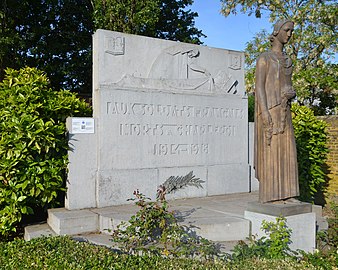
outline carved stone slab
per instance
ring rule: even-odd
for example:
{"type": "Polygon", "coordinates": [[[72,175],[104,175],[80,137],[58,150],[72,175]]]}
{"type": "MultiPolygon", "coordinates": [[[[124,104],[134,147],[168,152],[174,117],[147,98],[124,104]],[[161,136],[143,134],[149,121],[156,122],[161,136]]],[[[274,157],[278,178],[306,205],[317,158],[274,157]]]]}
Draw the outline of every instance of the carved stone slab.
{"type": "Polygon", "coordinates": [[[100,88],[100,85],[104,84],[125,89],[151,89],[174,92],[182,92],[188,94],[202,93],[210,95],[219,95],[236,94],[242,96],[244,95],[244,54],[240,52],[218,49],[208,47],[138,36],[130,35],[117,32],[98,30],[94,36],[94,89],[100,88]]]}
{"type": "MultiPolygon", "coordinates": [[[[136,189],[149,196],[155,195],[157,187],[169,177],[183,175],[191,171],[198,177],[205,181],[203,190],[191,187],[175,194],[170,198],[196,197],[249,191],[248,168],[248,141],[247,100],[244,94],[244,53],[132,35],[102,30],[98,30],[93,37],[93,57],[94,77],[93,92],[94,114],[96,129],[90,149],[96,149],[93,161],[76,159],[76,148],[72,153],[71,170],[78,170],[80,175],[88,175],[86,179],[69,179],[69,183],[80,181],[95,183],[95,201],[89,204],[94,208],[126,203],[136,189]],[[96,164],[96,179],[92,179],[92,170],[86,174],[86,168],[80,164],[96,164]]],[[[81,203],[73,203],[69,196],[75,197],[76,189],[69,185],[68,208],[81,208],[81,203]]],[[[74,146],[80,144],[84,138],[73,133],[74,146]]],[[[89,146],[82,146],[82,151],[89,146]]]]}

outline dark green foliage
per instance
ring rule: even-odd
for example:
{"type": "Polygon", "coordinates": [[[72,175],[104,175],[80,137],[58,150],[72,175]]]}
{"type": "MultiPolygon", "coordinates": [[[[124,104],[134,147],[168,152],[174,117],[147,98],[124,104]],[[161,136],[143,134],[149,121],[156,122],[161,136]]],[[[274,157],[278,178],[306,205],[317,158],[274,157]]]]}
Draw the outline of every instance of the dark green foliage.
{"type": "Polygon", "coordinates": [[[91,36],[93,32],[92,11],[91,2],[87,0],[36,0],[32,1],[12,0],[2,0],[0,6],[0,81],[5,76],[4,71],[6,67],[17,69],[26,66],[35,67],[46,72],[51,82],[51,86],[54,90],[65,89],[87,94],[91,94],[91,36]]]}
{"type": "Polygon", "coordinates": [[[244,260],[233,263],[226,262],[218,260],[212,261],[204,261],[181,258],[166,258],[158,256],[138,256],[123,254],[118,254],[105,247],[92,245],[84,242],[77,242],[72,240],[68,237],[57,237],[34,239],[28,242],[21,240],[5,243],[0,243],[0,269],[65,269],[69,270],[78,269],[114,269],[118,270],[133,269],[156,269],[160,270],[177,269],[197,270],[214,269],[241,269],[276,269],[303,270],[314,269],[311,265],[307,265],[302,262],[297,262],[293,260],[266,260],[258,259],[244,260]]]}
{"type": "Polygon", "coordinates": [[[201,44],[200,37],[206,37],[203,33],[194,26],[194,19],[199,15],[186,8],[193,3],[193,0],[122,0],[93,0],[94,14],[94,23],[96,29],[100,28],[110,30],[133,34],[191,43],[201,44]]]}
{"type": "Polygon", "coordinates": [[[248,97],[248,121],[250,122],[254,122],[255,105],[255,96],[251,94],[249,94],[248,97]]]}
{"type": "Polygon", "coordinates": [[[0,132],[1,136],[0,141],[0,234],[5,235],[15,230],[15,225],[21,220],[23,215],[32,214],[34,206],[39,206],[43,207],[54,204],[59,192],[64,190],[65,172],[67,164],[67,145],[65,121],[68,116],[79,114],[83,116],[91,113],[87,105],[73,94],[65,90],[57,92],[51,90],[47,77],[41,72],[34,68],[25,68],[20,70],[7,69],[5,79],[0,84],[0,109],[1,113],[0,132]]]}
{"type": "Polygon", "coordinates": [[[271,222],[263,221],[261,228],[265,233],[269,237],[262,237],[258,239],[254,237],[250,240],[249,244],[245,243],[244,241],[240,241],[234,248],[231,258],[235,261],[251,258],[259,257],[269,259],[282,259],[290,256],[292,252],[289,246],[291,243],[291,229],[287,227],[286,223],[286,219],[283,217],[277,217],[275,222],[271,222]]]}
{"type": "Polygon", "coordinates": [[[324,253],[322,252],[309,253],[301,252],[302,258],[302,260],[308,264],[313,266],[317,269],[330,270],[335,270],[338,268],[334,268],[338,265],[338,256],[337,252],[324,253]]]}
{"type": "Polygon", "coordinates": [[[83,242],[76,242],[67,237],[53,237],[49,238],[44,238],[34,239],[28,242],[21,240],[5,243],[0,243],[0,268],[3,269],[92,269],[170,269],[226,269],[213,262],[203,262],[186,259],[171,259],[153,256],[136,256],[116,254],[107,248],[88,244],[83,242]]]}
{"type": "Polygon", "coordinates": [[[208,240],[193,234],[189,228],[178,225],[174,212],[168,211],[168,205],[165,199],[155,201],[151,201],[138,191],[134,191],[135,198],[130,200],[136,200],[135,204],[141,208],[135,215],[131,217],[128,223],[121,223],[113,233],[113,241],[119,244],[120,248],[125,252],[131,254],[136,254],[141,253],[162,256],[192,257],[197,256],[207,258],[214,256],[219,252],[217,246],[208,240]]]}
{"type": "Polygon", "coordinates": [[[292,118],[295,133],[297,148],[297,153],[300,188],[300,199],[303,201],[314,202],[314,195],[318,192],[323,192],[323,188],[325,187],[325,172],[323,166],[326,160],[328,150],[327,145],[326,123],[316,118],[312,110],[304,106],[300,106],[294,103],[292,106],[293,120],[292,118]]]}
{"type": "Polygon", "coordinates": [[[335,201],[331,201],[328,206],[326,206],[329,210],[327,221],[328,223],[328,228],[326,231],[322,231],[318,233],[318,241],[317,247],[325,251],[333,251],[338,250],[338,203],[335,201]]]}
{"type": "Polygon", "coordinates": [[[192,4],[194,0],[161,0],[160,3],[160,15],[155,24],[155,29],[154,33],[146,33],[147,36],[152,36],[164,39],[184,42],[197,44],[201,44],[200,37],[206,37],[202,32],[195,27],[195,17],[199,17],[197,12],[193,12],[189,9],[186,8],[192,4]]]}
{"type": "Polygon", "coordinates": [[[316,269],[332,270],[337,269],[338,263],[338,216],[338,206],[337,202],[333,200],[327,207],[327,211],[328,219],[327,217],[328,225],[328,230],[319,232],[317,235],[317,250],[313,254],[309,253],[301,252],[302,260],[316,267],[316,269]]]}

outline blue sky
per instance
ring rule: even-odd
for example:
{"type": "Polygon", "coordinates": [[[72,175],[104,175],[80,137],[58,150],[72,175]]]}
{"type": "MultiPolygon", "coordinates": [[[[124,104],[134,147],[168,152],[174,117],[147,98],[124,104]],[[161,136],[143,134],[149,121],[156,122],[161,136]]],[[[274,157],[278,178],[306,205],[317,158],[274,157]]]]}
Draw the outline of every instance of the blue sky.
{"type": "MultiPolygon", "coordinates": [[[[221,4],[220,0],[194,0],[193,6],[187,7],[194,11],[198,12],[199,16],[195,20],[195,26],[203,32],[208,38],[201,38],[205,46],[206,45],[212,47],[235,50],[244,51],[247,42],[252,40],[256,33],[263,29],[267,30],[270,34],[272,31],[272,25],[269,21],[268,15],[263,13],[261,18],[257,19],[254,15],[250,16],[246,14],[239,13],[236,15],[232,14],[226,18],[221,14],[220,15],[221,4]]],[[[331,62],[336,63],[338,62],[338,54],[337,52],[331,62]]]]}
{"type": "Polygon", "coordinates": [[[262,29],[266,29],[268,32],[272,32],[272,26],[267,17],[262,16],[259,20],[254,15],[250,16],[239,13],[236,15],[231,15],[226,18],[220,13],[221,5],[220,0],[194,0],[194,4],[188,8],[199,13],[199,17],[195,18],[195,26],[202,31],[208,38],[201,39],[205,45],[213,47],[228,49],[243,51],[247,42],[249,42],[255,35],[258,32],[262,29]]]}

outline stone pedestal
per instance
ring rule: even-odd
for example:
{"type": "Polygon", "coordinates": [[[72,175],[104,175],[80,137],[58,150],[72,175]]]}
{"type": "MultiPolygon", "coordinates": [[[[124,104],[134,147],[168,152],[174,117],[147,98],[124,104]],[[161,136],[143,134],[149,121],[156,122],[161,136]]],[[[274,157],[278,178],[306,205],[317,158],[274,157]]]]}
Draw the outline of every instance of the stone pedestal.
{"type": "Polygon", "coordinates": [[[287,221],[287,226],[292,230],[291,239],[292,242],[290,247],[293,251],[299,249],[308,252],[312,252],[315,248],[316,217],[312,210],[311,204],[307,203],[274,203],[276,204],[268,203],[260,203],[257,202],[248,204],[248,209],[245,213],[244,217],[252,222],[251,233],[259,238],[266,235],[261,229],[261,225],[263,220],[270,222],[275,222],[277,216],[284,216],[287,221]]]}

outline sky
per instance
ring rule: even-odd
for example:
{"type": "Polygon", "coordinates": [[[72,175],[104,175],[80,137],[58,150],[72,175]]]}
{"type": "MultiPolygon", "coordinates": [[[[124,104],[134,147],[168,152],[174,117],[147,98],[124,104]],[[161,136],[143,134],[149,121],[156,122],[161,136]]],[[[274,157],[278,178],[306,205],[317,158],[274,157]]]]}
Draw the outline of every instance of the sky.
{"type": "Polygon", "coordinates": [[[269,21],[267,16],[262,15],[262,18],[258,19],[254,15],[250,16],[239,13],[236,15],[231,14],[227,18],[220,14],[221,4],[220,0],[194,0],[193,5],[189,7],[192,11],[198,12],[199,16],[195,18],[195,26],[203,32],[208,38],[201,38],[202,44],[212,47],[235,50],[242,51],[245,49],[246,43],[253,39],[256,33],[265,28],[268,32],[272,32],[272,25],[269,21]]]}
{"type": "MultiPolygon", "coordinates": [[[[195,18],[195,26],[207,36],[206,38],[200,38],[204,45],[212,47],[234,50],[241,51],[245,51],[246,43],[252,40],[256,33],[260,32],[263,28],[269,32],[267,33],[272,33],[273,24],[269,22],[268,14],[262,14],[262,18],[257,18],[253,15],[249,16],[246,14],[239,13],[235,15],[231,14],[227,18],[220,14],[221,4],[220,0],[194,0],[193,5],[189,7],[192,11],[197,12],[199,16],[195,18]]],[[[334,57],[331,59],[333,63],[338,63],[338,53],[336,53],[334,57]]]]}

